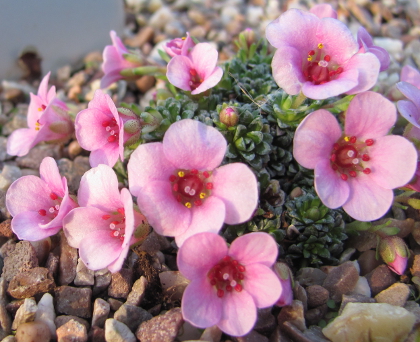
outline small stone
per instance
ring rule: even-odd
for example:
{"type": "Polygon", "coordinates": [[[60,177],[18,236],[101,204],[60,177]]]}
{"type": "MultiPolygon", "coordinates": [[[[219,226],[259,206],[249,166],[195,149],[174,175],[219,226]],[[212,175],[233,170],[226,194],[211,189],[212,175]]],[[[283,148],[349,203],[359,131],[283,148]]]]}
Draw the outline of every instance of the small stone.
{"type": "Polygon", "coordinates": [[[6,289],[7,283],[4,277],[0,277],[0,338],[2,338],[6,336],[11,333],[11,328],[12,322],[9,314],[6,308],[7,302],[6,289]]]}
{"type": "Polygon", "coordinates": [[[150,89],[155,85],[156,80],[154,76],[150,75],[145,75],[141,77],[135,82],[138,90],[143,93],[147,92],[150,89]]]}
{"type": "Polygon", "coordinates": [[[37,305],[34,299],[32,298],[26,298],[23,303],[18,310],[12,325],[12,330],[16,330],[19,326],[20,324],[34,321],[36,312],[37,310],[37,305]]]}
{"type": "Polygon", "coordinates": [[[112,278],[111,274],[107,268],[99,270],[95,271],[94,272],[95,280],[93,290],[93,294],[96,295],[107,289],[110,283],[112,278]]]}
{"type": "Polygon", "coordinates": [[[166,237],[158,235],[156,232],[152,231],[146,238],[144,242],[139,246],[138,245],[138,250],[141,251],[147,252],[148,254],[152,255],[156,254],[156,252],[170,248],[170,244],[166,237]]]}
{"type": "Polygon", "coordinates": [[[88,322],[84,319],[76,316],[70,315],[60,315],[62,316],[57,316],[55,320],[55,324],[57,328],[61,327],[61,326],[66,324],[68,321],[73,320],[74,320],[85,326],[87,331],[88,331],[90,326],[88,322]]]}
{"type": "Polygon", "coordinates": [[[272,313],[271,312],[271,307],[268,308],[258,309],[257,314],[257,321],[253,329],[259,333],[266,335],[267,335],[271,334],[274,330],[277,324],[276,323],[276,319],[272,313]]]}
{"type": "Polygon", "coordinates": [[[66,323],[58,328],[56,332],[57,336],[58,342],[85,342],[88,340],[88,336],[87,331],[85,326],[79,322],[73,319],[71,319],[66,323]]]}
{"type": "Polygon", "coordinates": [[[323,288],[324,287],[329,291],[331,299],[337,302],[341,301],[342,294],[348,294],[353,291],[356,285],[359,278],[359,275],[357,270],[353,263],[349,261],[342,264],[334,268],[327,276],[323,284],[323,288]]]}
{"type": "Polygon", "coordinates": [[[307,293],[303,287],[302,287],[298,281],[297,282],[296,280],[295,285],[293,288],[293,298],[302,302],[304,309],[305,313],[308,308],[308,300],[307,293]]]}
{"type": "Polygon", "coordinates": [[[321,286],[317,285],[314,285],[307,287],[306,290],[308,298],[308,307],[311,308],[315,308],[322,305],[326,303],[329,298],[329,294],[328,290],[321,286]]]}
{"type": "Polygon", "coordinates": [[[116,299],[112,298],[108,298],[108,302],[110,305],[111,310],[113,311],[117,311],[124,303],[116,299]]]}
{"type": "Polygon", "coordinates": [[[55,289],[55,294],[57,302],[56,309],[59,313],[73,315],[80,317],[86,318],[90,318],[92,314],[91,303],[91,298],[92,292],[90,288],[76,288],[68,286],[61,286],[55,289]]]}
{"type": "Polygon", "coordinates": [[[189,283],[189,280],[184,277],[179,271],[167,271],[159,273],[160,280],[162,287],[163,293],[173,300],[181,300],[184,291],[186,287],[189,283]]]}
{"type": "Polygon", "coordinates": [[[29,323],[24,323],[19,326],[16,332],[16,338],[17,342],[49,342],[51,338],[51,335],[48,327],[45,323],[41,322],[27,322],[29,323]]]}
{"type": "Polygon", "coordinates": [[[414,255],[414,258],[412,268],[411,266],[410,271],[413,277],[420,277],[420,255],[414,255]]]}
{"type": "Polygon", "coordinates": [[[341,305],[339,310],[338,313],[341,314],[345,307],[348,303],[376,303],[376,300],[373,298],[367,297],[363,295],[357,294],[352,294],[348,295],[343,295],[341,305]]]}
{"type": "Polygon", "coordinates": [[[35,249],[39,265],[43,265],[47,258],[49,254],[52,245],[50,236],[46,238],[41,240],[35,241],[30,241],[31,244],[34,248],[35,249]]]}
{"type": "Polygon", "coordinates": [[[414,314],[416,318],[415,325],[417,327],[420,322],[420,308],[419,304],[414,301],[407,301],[404,307],[405,309],[414,314]]]}
{"type": "Polygon", "coordinates": [[[71,142],[68,147],[68,153],[70,158],[73,159],[82,153],[83,149],[82,148],[78,142],[79,141],[75,140],[71,142]]]}
{"type": "Polygon", "coordinates": [[[38,303],[38,306],[35,318],[35,321],[41,321],[45,323],[49,327],[51,335],[54,339],[56,336],[56,329],[55,320],[56,316],[53,302],[53,298],[50,293],[45,293],[38,303]]]}
{"type": "Polygon", "coordinates": [[[127,304],[123,304],[114,314],[114,319],[115,319],[123,323],[131,329],[134,333],[141,323],[145,322],[153,317],[149,312],[139,307],[132,305],[127,304]]]}
{"type": "Polygon", "coordinates": [[[371,296],[371,290],[368,282],[366,278],[364,277],[359,277],[359,278],[355,287],[353,291],[353,293],[355,293],[363,295],[369,297],[371,296]]]}
{"type": "Polygon", "coordinates": [[[140,341],[145,342],[172,342],[176,337],[183,323],[182,313],[180,308],[174,308],[162,315],[157,316],[153,318],[148,321],[142,323],[139,327],[136,332],[136,336],[140,341]]]}
{"type": "Polygon", "coordinates": [[[132,287],[132,289],[127,298],[126,304],[132,304],[130,305],[140,306],[141,303],[145,295],[145,293],[148,283],[147,279],[143,276],[140,277],[140,278],[136,280],[132,287]]]}
{"type": "Polygon", "coordinates": [[[11,228],[11,219],[8,219],[0,223],[0,237],[3,237],[8,239],[12,238],[14,233],[13,232],[11,228]]]}
{"type": "Polygon", "coordinates": [[[222,334],[222,331],[216,326],[218,325],[214,325],[205,329],[200,338],[201,341],[216,342],[220,342],[222,334]]]}
{"type": "Polygon", "coordinates": [[[149,25],[154,29],[158,30],[162,30],[166,24],[167,23],[172,21],[174,17],[173,18],[173,13],[171,9],[169,7],[163,6],[152,15],[149,20],[149,25]]]}
{"type": "Polygon", "coordinates": [[[2,342],[17,342],[16,337],[12,335],[8,335],[10,336],[7,336],[0,341],[2,342]]]}
{"type": "Polygon", "coordinates": [[[379,303],[387,303],[395,306],[399,306],[403,307],[405,304],[410,294],[410,289],[407,284],[399,283],[395,283],[375,296],[376,301],[379,303]]]}
{"type": "Polygon", "coordinates": [[[348,303],[341,315],[336,318],[322,330],[325,336],[333,342],[354,342],[383,341],[404,341],[410,332],[415,322],[415,316],[404,308],[398,307],[383,303],[375,303],[371,304],[359,303],[348,303]]]}
{"type": "Polygon", "coordinates": [[[142,47],[145,43],[150,42],[153,40],[154,33],[154,29],[150,26],[146,26],[146,27],[141,28],[137,34],[133,37],[128,38],[124,40],[124,43],[129,46],[133,47],[138,48],[142,47]]]}
{"type": "Polygon", "coordinates": [[[301,285],[305,287],[313,285],[322,285],[327,275],[319,269],[315,268],[314,268],[304,267],[306,268],[302,268],[297,272],[296,279],[301,285]]]}
{"type": "Polygon", "coordinates": [[[302,302],[298,300],[293,300],[292,305],[284,306],[281,310],[278,316],[278,322],[281,327],[285,322],[290,322],[300,330],[303,331],[306,329],[304,314],[304,308],[302,302]]]}
{"type": "Polygon", "coordinates": [[[53,252],[50,252],[46,261],[45,266],[54,277],[57,275],[59,266],[59,255],[53,252]]]}
{"type": "Polygon", "coordinates": [[[17,165],[21,168],[27,168],[31,169],[38,170],[42,161],[46,157],[51,157],[57,160],[60,154],[60,146],[55,144],[41,144],[34,147],[29,151],[27,155],[20,157],[16,158],[17,165]]]}
{"type": "Polygon", "coordinates": [[[136,339],[134,335],[126,325],[113,318],[108,318],[105,323],[105,338],[107,342],[136,342],[136,339]]]}
{"type": "Polygon", "coordinates": [[[318,324],[320,320],[324,318],[324,317],[328,311],[328,306],[325,304],[322,305],[317,307],[309,310],[305,313],[305,316],[306,324],[310,326],[310,325],[314,325],[318,324]]]}
{"type": "Polygon", "coordinates": [[[78,258],[78,253],[76,248],[71,247],[68,243],[66,237],[62,231],[60,234],[60,251],[59,274],[59,285],[67,285],[71,283],[74,279],[76,275],[77,262],[78,258]]]}
{"type": "Polygon", "coordinates": [[[377,242],[377,235],[374,233],[369,232],[365,231],[362,231],[358,236],[354,236],[348,239],[347,244],[351,247],[356,248],[359,252],[363,252],[371,249],[376,248],[377,242]]]}
{"type": "Polygon", "coordinates": [[[91,342],[106,342],[105,337],[105,330],[96,326],[92,326],[92,327],[89,333],[88,337],[91,342]]]}
{"type": "Polygon", "coordinates": [[[396,282],[396,277],[394,273],[385,265],[380,265],[372,271],[365,276],[370,286],[372,295],[375,296],[380,292],[387,288],[396,282]]]}
{"type": "Polygon", "coordinates": [[[233,337],[233,341],[238,342],[269,342],[269,340],[267,337],[260,334],[254,330],[251,330],[249,333],[243,336],[239,337],[233,337]]]}
{"type": "Polygon", "coordinates": [[[0,257],[4,259],[5,258],[11,253],[13,252],[16,247],[16,242],[11,239],[10,239],[0,247],[0,257]]]}
{"type": "Polygon", "coordinates": [[[74,284],[77,286],[94,285],[94,271],[91,270],[87,268],[81,259],[79,257],[78,262],[76,269],[76,275],[74,280],[74,284]]]}
{"type": "Polygon", "coordinates": [[[360,268],[360,276],[364,276],[380,265],[384,264],[383,263],[381,259],[377,260],[376,257],[376,251],[372,250],[369,250],[364,252],[359,256],[358,261],[360,268]]]}
{"type": "Polygon", "coordinates": [[[10,282],[8,288],[8,292],[13,298],[21,299],[30,297],[48,292],[52,290],[56,287],[54,279],[48,269],[41,267],[35,267],[24,272],[17,274],[10,282]]]}
{"type": "Polygon", "coordinates": [[[115,298],[121,298],[125,299],[127,298],[132,286],[132,281],[133,273],[131,270],[123,268],[118,272],[112,274],[111,283],[108,288],[108,296],[115,298]]]}
{"type": "Polygon", "coordinates": [[[17,243],[15,249],[4,259],[3,276],[6,281],[11,281],[13,277],[19,273],[24,272],[35,267],[38,267],[38,260],[36,256],[36,252],[32,245],[27,241],[22,241],[17,243]]]}
{"type": "Polygon", "coordinates": [[[107,319],[110,312],[110,307],[109,303],[104,300],[100,298],[97,298],[94,303],[93,313],[92,318],[92,326],[97,326],[101,328],[103,328],[106,320],[107,319]]]}

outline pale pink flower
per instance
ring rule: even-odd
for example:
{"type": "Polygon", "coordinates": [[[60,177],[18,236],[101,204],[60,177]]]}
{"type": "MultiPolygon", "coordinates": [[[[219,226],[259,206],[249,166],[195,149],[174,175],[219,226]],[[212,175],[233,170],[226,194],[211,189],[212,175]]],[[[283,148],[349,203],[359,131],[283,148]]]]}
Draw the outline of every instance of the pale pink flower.
{"type": "Polygon", "coordinates": [[[112,40],[113,45],[106,46],[103,52],[103,60],[102,69],[104,73],[100,86],[102,89],[107,87],[113,83],[123,78],[121,71],[125,69],[130,69],[138,67],[143,65],[142,61],[140,57],[130,52],[124,45],[121,40],[117,35],[115,31],[110,31],[110,35],[112,40]]]}
{"type": "Polygon", "coordinates": [[[380,63],[380,72],[384,71],[388,69],[390,64],[390,56],[388,52],[384,48],[374,45],[372,37],[369,34],[364,27],[360,27],[357,34],[357,40],[359,44],[359,53],[370,52],[374,54],[378,59],[380,63]]]}
{"type": "Polygon", "coordinates": [[[373,53],[359,53],[359,47],[348,28],[337,19],[326,17],[320,18],[314,14],[295,9],[289,9],[278,18],[269,24],[266,29],[266,36],[268,40],[277,50],[273,58],[272,64],[273,76],[278,85],[291,95],[295,95],[301,92],[307,97],[313,99],[324,99],[344,93],[351,94],[359,93],[367,90],[375,84],[378,76],[380,65],[379,61],[373,53]]]}
{"type": "Polygon", "coordinates": [[[379,247],[379,253],[384,261],[391,270],[397,274],[402,275],[405,271],[409,255],[410,254],[406,245],[403,239],[397,236],[388,236],[380,240],[379,247]]]}
{"type": "Polygon", "coordinates": [[[194,41],[193,40],[190,36],[188,32],[187,31],[186,36],[187,37],[180,38],[176,38],[170,41],[164,45],[164,49],[167,54],[171,57],[173,57],[177,55],[188,56],[190,52],[195,45],[194,41]]]}
{"type": "MultiPolygon", "coordinates": [[[[120,270],[131,245],[145,236],[134,236],[136,228],[145,223],[145,218],[141,213],[133,209],[133,202],[130,192],[124,188],[120,192],[118,188],[118,180],[116,174],[109,166],[101,164],[85,173],[82,178],[78,192],[78,199],[80,207],[71,211],[64,219],[64,232],[71,247],[79,248],[79,254],[85,265],[92,270],[97,270],[107,267],[112,273],[120,270]]],[[[148,232],[140,229],[139,233],[148,232]]]]}
{"type": "Polygon", "coordinates": [[[420,89],[420,72],[416,69],[408,65],[407,65],[403,67],[401,71],[401,75],[400,79],[402,82],[406,82],[411,84],[419,89],[420,89]]]}
{"type": "Polygon", "coordinates": [[[417,163],[417,168],[414,175],[413,179],[407,184],[403,186],[403,188],[407,188],[415,191],[420,192],[420,162],[417,163]]]}
{"type": "Polygon", "coordinates": [[[103,93],[101,90],[96,90],[94,97],[88,104],[88,108],[78,113],[75,122],[77,139],[81,147],[91,152],[89,160],[92,167],[103,164],[113,167],[119,158],[124,161],[124,145],[129,145],[134,143],[140,136],[141,125],[140,120],[134,113],[127,109],[117,109],[114,103],[108,94],[103,93]]]}
{"type": "Polygon", "coordinates": [[[192,48],[189,56],[177,55],[172,58],[168,64],[167,69],[167,77],[170,83],[179,88],[186,91],[191,91],[192,96],[193,95],[199,94],[215,86],[221,79],[223,75],[223,71],[222,68],[217,66],[218,54],[217,50],[208,43],[199,43],[192,48]]]}
{"type": "Polygon", "coordinates": [[[24,176],[16,180],[9,188],[6,195],[6,206],[13,218],[11,223],[13,232],[22,240],[35,241],[44,239],[57,233],[61,229],[63,225],[62,221],[69,211],[78,206],[77,203],[68,195],[67,181],[65,177],[60,177],[59,171],[56,163],[54,159],[50,157],[45,157],[41,163],[40,168],[40,178],[32,175],[24,176]]]}
{"type": "Polygon", "coordinates": [[[397,106],[399,111],[401,115],[413,125],[418,128],[420,128],[420,73],[412,67],[405,66],[401,73],[401,78],[402,82],[397,83],[396,88],[409,100],[401,100],[397,102],[397,106]]]}
{"type": "Polygon", "coordinates": [[[319,18],[321,19],[326,17],[331,18],[337,19],[337,13],[330,4],[318,4],[312,7],[311,6],[310,12],[314,14],[319,18]]]}
{"type": "Polygon", "coordinates": [[[275,304],[276,305],[281,307],[286,306],[291,304],[293,300],[293,280],[292,275],[290,269],[286,264],[281,262],[277,262],[273,267],[273,269],[278,278],[279,278],[282,289],[281,295],[275,304]]]}
{"type": "Polygon", "coordinates": [[[162,143],[150,143],[141,145],[132,153],[128,166],[129,189],[136,198],[140,209],[159,235],[174,236],[179,247],[187,237],[203,231],[218,233],[224,222],[230,224],[237,224],[247,221],[252,215],[257,205],[258,195],[256,178],[250,169],[242,163],[233,163],[219,167],[225,155],[227,144],[223,135],[214,128],[205,125],[195,120],[185,119],[172,124],[166,132],[162,143]]]}
{"type": "Polygon", "coordinates": [[[30,149],[42,141],[54,143],[64,142],[70,137],[74,130],[74,126],[68,114],[68,110],[67,105],[56,97],[55,85],[48,90],[49,72],[42,80],[38,89],[37,95],[30,93],[31,98],[28,110],[27,117],[28,128],[16,129],[9,137],[7,143],[7,153],[10,155],[24,156],[28,153],[30,149]]]}
{"type": "Polygon", "coordinates": [[[200,328],[204,328],[216,325],[224,332],[233,336],[242,336],[248,333],[254,326],[257,316],[257,309],[272,306],[281,295],[282,290],[279,280],[271,268],[276,259],[278,251],[274,239],[267,234],[258,232],[244,235],[234,240],[229,249],[223,238],[213,233],[203,233],[197,234],[187,239],[179,250],[177,261],[179,270],[190,282],[183,295],[181,308],[184,319],[193,325],[200,328]]]}
{"type": "Polygon", "coordinates": [[[371,221],[379,218],[387,212],[393,201],[393,189],[404,185],[410,181],[416,169],[417,161],[417,152],[413,145],[407,140],[401,136],[387,135],[396,120],[396,110],[393,104],[379,94],[371,92],[366,92],[356,96],[350,103],[346,114],[343,134],[335,117],[328,111],[321,109],[310,114],[302,121],[295,133],[293,152],[295,159],[303,166],[310,169],[315,169],[315,188],[322,202],[329,208],[337,208],[341,206],[352,217],[361,221],[371,221]]]}

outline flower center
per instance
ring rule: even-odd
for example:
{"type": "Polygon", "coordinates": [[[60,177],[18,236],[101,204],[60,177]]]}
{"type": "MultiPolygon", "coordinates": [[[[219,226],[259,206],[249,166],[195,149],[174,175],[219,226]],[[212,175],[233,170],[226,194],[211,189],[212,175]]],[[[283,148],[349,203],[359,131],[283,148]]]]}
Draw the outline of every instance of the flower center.
{"type": "Polygon", "coordinates": [[[42,208],[38,210],[38,214],[43,217],[44,217],[43,222],[44,224],[53,220],[58,214],[62,200],[63,199],[53,192],[51,192],[49,196],[51,200],[51,206],[47,208],[42,208]]]}
{"type": "Polygon", "coordinates": [[[177,201],[181,203],[188,208],[195,206],[201,206],[204,200],[210,195],[213,188],[213,184],[211,181],[211,172],[205,171],[202,172],[195,169],[187,170],[180,169],[168,178],[172,185],[172,192],[177,201]]]}
{"type": "Polygon", "coordinates": [[[190,68],[190,80],[189,84],[191,88],[192,91],[199,87],[203,81],[203,79],[201,79],[196,70],[192,68],[191,70],[190,68]]]}
{"type": "Polygon", "coordinates": [[[109,134],[109,137],[107,138],[108,142],[112,143],[114,142],[118,142],[119,134],[119,128],[116,120],[115,119],[115,118],[110,119],[112,120],[107,121],[107,120],[102,122],[102,125],[109,134]]]}
{"type": "Polygon", "coordinates": [[[222,298],[226,292],[232,292],[234,288],[234,291],[241,292],[243,288],[242,283],[245,277],[245,267],[237,262],[239,261],[233,259],[229,256],[225,256],[224,258],[219,261],[220,262],[211,268],[207,275],[209,279],[211,285],[216,289],[218,298],[222,298]]]}
{"type": "Polygon", "coordinates": [[[333,150],[330,159],[332,169],[340,174],[341,178],[346,181],[350,175],[350,177],[356,177],[358,172],[362,172],[366,174],[370,174],[372,170],[368,167],[368,162],[371,160],[368,152],[368,147],[374,144],[374,139],[368,139],[364,142],[359,140],[354,136],[350,137],[345,136],[339,139],[333,146],[333,150]]]}
{"type": "Polygon", "coordinates": [[[123,241],[125,236],[125,213],[124,208],[118,208],[117,211],[113,212],[110,213],[102,216],[102,219],[109,222],[109,228],[111,229],[110,234],[111,237],[117,238],[121,241],[123,241]]]}
{"type": "Polygon", "coordinates": [[[307,80],[311,82],[316,85],[324,84],[331,80],[335,79],[335,76],[343,72],[343,68],[338,66],[335,62],[331,60],[331,56],[325,53],[323,44],[320,42],[315,50],[310,50],[306,59],[303,64],[303,73],[307,80]]]}

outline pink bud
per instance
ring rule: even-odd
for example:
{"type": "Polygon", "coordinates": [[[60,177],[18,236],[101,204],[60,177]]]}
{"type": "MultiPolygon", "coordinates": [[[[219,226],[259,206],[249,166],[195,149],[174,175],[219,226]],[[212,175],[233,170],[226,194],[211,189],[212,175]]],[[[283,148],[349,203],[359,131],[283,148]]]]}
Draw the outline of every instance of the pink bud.
{"type": "Polygon", "coordinates": [[[381,256],[384,261],[392,271],[400,275],[402,275],[406,269],[409,252],[407,247],[404,241],[400,237],[396,236],[390,236],[388,237],[382,238],[379,244],[379,252],[381,256]]]}
{"type": "Polygon", "coordinates": [[[236,126],[239,120],[239,116],[236,108],[234,107],[227,107],[223,109],[222,109],[219,115],[220,121],[222,123],[229,127],[236,126]]]}
{"type": "Polygon", "coordinates": [[[280,281],[282,287],[282,291],[280,297],[275,305],[282,307],[282,306],[286,306],[291,304],[293,300],[293,292],[292,287],[293,287],[292,283],[293,281],[291,272],[289,268],[285,263],[277,262],[273,268],[275,273],[278,277],[280,281]]]}

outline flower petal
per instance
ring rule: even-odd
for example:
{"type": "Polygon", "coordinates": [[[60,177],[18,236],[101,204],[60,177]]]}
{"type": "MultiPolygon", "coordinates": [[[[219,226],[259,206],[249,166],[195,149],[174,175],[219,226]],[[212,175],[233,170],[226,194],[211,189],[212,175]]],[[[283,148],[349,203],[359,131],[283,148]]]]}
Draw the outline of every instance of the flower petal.
{"type": "Polygon", "coordinates": [[[123,78],[120,72],[122,70],[118,69],[109,72],[102,77],[100,83],[100,88],[103,89],[107,88],[112,84],[123,78]]]}
{"type": "Polygon", "coordinates": [[[394,124],[396,120],[396,110],[394,105],[388,100],[380,94],[372,92],[365,92],[355,96],[348,107],[345,120],[345,134],[349,136],[355,136],[359,139],[374,139],[386,135],[394,124]]]}
{"type": "Polygon", "coordinates": [[[91,166],[94,167],[99,166],[97,165],[104,164],[113,167],[116,163],[117,162],[119,157],[120,157],[120,152],[118,144],[112,143],[114,144],[108,143],[101,148],[96,150],[92,151],[89,157],[89,161],[91,166]]]}
{"type": "Polygon", "coordinates": [[[393,200],[393,190],[383,188],[371,179],[370,175],[366,175],[360,172],[357,177],[349,179],[349,184],[351,188],[348,201],[343,205],[343,209],[352,217],[357,220],[364,221],[370,221],[378,219],[384,215],[389,209],[393,200]]]}
{"type": "Polygon", "coordinates": [[[39,86],[37,95],[45,102],[48,103],[48,87],[49,79],[51,72],[48,72],[43,78],[39,86]]]}
{"type": "Polygon", "coordinates": [[[252,264],[259,263],[268,267],[272,266],[276,260],[278,252],[277,246],[273,238],[266,233],[258,232],[243,235],[234,240],[231,245],[228,254],[245,266],[247,267],[252,264]]]}
{"type": "Polygon", "coordinates": [[[222,200],[214,196],[210,196],[212,197],[207,198],[201,206],[192,208],[191,211],[192,216],[190,225],[182,234],[175,236],[176,244],[180,247],[184,242],[189,237],[198,233],[205,232],[218,233],[222,227],[225,220],[225,205],[222,200]]]}
{"type": "Polygon", "coordinates": [[[268,266],[257,263],[257,264],[254,263],[246,266],[245,276],[243,284],[244,290],[250,294],[254,300],[257,308],[265,308],[274,305],[280,297],[282,290],[279,278],[275,274],[268,266]]]}
{"type": "Polygon", "coordinates": [[[191,51],[191,59],[194,67],[197,72],[203,79],[207,79],[215,70],[218,58],[218,52],[211,44],[207,43],[198,43],[191,51]]]}
{"type": "Polygon", "coordinates": [[[396,86],[408,99],[414,103],[416,107],[420,110],[420,89],[409,83],[405,82],[398,82],[396,86]]]}
{"type": "Polygon", "coordinates": [[[377,183],[380,186],[387,189],[393,189],[405,185],[412,179],[417,167],[417,151],[411,142],[401,136],[389,135],[377,139],[374,145],[369,148],[369,153],[370,159],[369,166],[372,171],[370,175],[371,179],[377,183]]]}
{"type": "Polygon", "coordinates": [[[99,149],[109,142],[107,141],[109,134],[102,125],[102,122],[112,120],[111,112],[104,112],[96,108],[88,108],[78,113],[75,120],[75,124],[76,136],[79,143],[84,149],[91,151],[99,149]]]}
{"type": "Polygon", "coordinates": [[[130,242],[132,238],[134,231],[135,227],[135,223],[133,207],[133,202],[131,194],[125,187],[121,191],[121,201],[123,205],[125,215],[125,226],[124,239],[122,243],[122,248],[130,247],[130,242]]]}
{"type": "Polygon", "coordinates": [[[38,131],[29,128],[22,128],[14,131],[12,133],[7,140],[7,153],[12,156],[23,156],[27,154],[31,148],[35,146],[37,142],[35,141],[38,131]]]}
{"type": "Polygon", "coordinates": [[[115,261],[108,265],[108,269],[111,273],[115,273],[121,270],[122,267],[130,249],[130,246],[125,246],[127,247],[122,247],[121,252],[117,259],[115,261]]]}
{"type": "Polygon", "coordinates": [[[192,236],[183,243],[178,252],[177,261],[178,268],[185,277],[190,280],[205,278],[212,267],[216,265],[222,258],[226,256],[228,252],[228,248],[224,239],[220,236],[216,234],[207,232],[203,232],[192,236]]]}
{"type": "Polygon", "coordinates": [[[217,85],[223,76],[223,69],[220,67],[216,67],[212,73],[194,90],[190,93],[193,95],[201,93],[217,85]]]}
{"type": "Polygon", "coordinates": [[[340,178],[336,172],[332,168],[328,159],[324,159],[319,161],[315,168],[315,178],[314,183],[316,191],[323,204],[328,207],[334,209],[339,207],[343,205],[349,198],[350,190],[348,183],[340,178]]]}
{"type": "Polygon", "coordinates": [[[166,132],[163,141],[163,151],[167,159],[178,168],[185,169],[189,169],[206,170],[211,171],[221,164],[225,154],[227,146],[227,142],[221,133],[214,128],[206,125],[198,121],[189,119],[186,119],[173,123],[166,132]]]}
{"type": "Polygon", "coordinates": [[[409,83],[420,89],[420,72],[416,69],[408,65],[406,65],[402,68],[401,73],[401,81],[409,83]]]}
{"type": "Polygon", "coordinates": [[[368,90],[374,86],[377,81],[381,65],[379,60],[374,54],[370,53],[357,53],[344,66],[344,70],[351,69],[357,69],[359,73],[358,81],[358,85],[345,93],[349,94],[355,94],[363,92],[368,90]]]}
{"type": "Polygon", "coordinates": [[[320,109],[308,115],[299,125],[295,133],[293,145],[293,155],[297,162],[303,166],[310,169],[314,169],[318,162],[322,159],[327,159],[330,157],[334,144],[342,135],[341,129],[335,117],[326,110],[320,109]]]}
{"type": "Polygon", "coordinates": [[[191,324],[200,328],[206,328],[215,325],[220,320],[222,313],[222,307],[223,303],[222,299],[218,298],[214,290],[206,278],[200,278],[193,281],[188,285],[184,292],[181,306],[183,318],[191,324]]]}
{"type": "Polygon", "coordinates": [[[337,13],[330,4],[318,4],[312,7],[311,6],[310,12],[314,14],[319,18],[321,19],[325,17],[329,17],[332,18],[337,19],[337,13]]]}
{"type": "Polygon", "coordinates": [[[410,101],[406,100],[401,100],[397,102],[397,104],[398,110],[403,117],[410,123],[414,126],[418,128],[420,128],[420,109],[416,107],[414,103],[410,101]]]}
{"type": "Polygon", "coordinates": [[[62,179],[60,175],[56,161],[50,157],[45,157],[42,161],[40,165],[40,178],[47,183],[50,189],[60,197],[64,197],[66,189],[63,186],[62,179]]]}
{"type": "Polygon", "coordinates": [[[247,221],[252,215],[257,206],[258,200],[258,189],[256,177],[253,173],[245,164],[239,163],[233,163],[217,168],[213,174],[213,185],[212,196],[218,197],[224,202],[226,209],[225,222],[229,224],[238,224],[247,221]]]}
{"type": "Polygon", "coordinates": [[[14,216],[11,223],[13,232],[15,233],[20,240],[35,241],[41,240],[47,237],[54,235],[60,231],[62,227],[60,226],[47,229],[43,229],[39,226],[44,223],[43,217],[36,212],[30,211],[22,212],[14,216]]]}
{"type": "Polygon", "coordinates": [[[190,83],[191,78],[190,71],[193,67],[192,61],[186,56],[176,55],[169,62],[167,68],[167,73],[166,75],[170,83],[179,88],[186,91],[190,91],[191,89],[190,83]]]}

